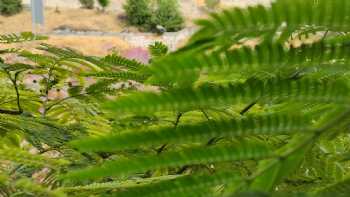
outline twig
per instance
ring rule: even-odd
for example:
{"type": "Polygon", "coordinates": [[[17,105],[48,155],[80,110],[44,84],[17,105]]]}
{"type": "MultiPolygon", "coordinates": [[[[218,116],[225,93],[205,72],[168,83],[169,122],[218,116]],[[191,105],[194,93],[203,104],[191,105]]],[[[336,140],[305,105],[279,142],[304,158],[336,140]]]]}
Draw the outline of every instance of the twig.
{"type": "Polygon", "coordinates": [[[10,110],[0,109],[0,114],[16,115],[20,115],[24,112],[10,110]]]}
{"type": "Polygon", "coordinates": [[[47,105],[49,99],[48,98],[49,91],[51,87],[50,86],[51,74],[52,76],[53,68],[55,66],[51,66],[53,67],[50,67],[48,72],[48,76],[46,80],[46,84],[44,85],[46,85],[44,95],[45,93],[45,99],[42,104],[43,104],[43,108],[42,117],[45,117],[47,113],[46,109],[46,105],[47,105]]]}
{"type": "Polygon", "coordinates": [[[15,89],[17,102],[18,110],[20,113],[23,113],[23,110],[20,103],[20,95],[17,83],[17,79],[19,74],[19,72],[16,72],[15,75],[15,77],[12,81],[15,89]]]}
{"type": "Polygon", "coordinates": [[[23,110],[20,103],[20,95],[17,82],[18,76],[20,73],[21,72],[16,72],[13,79],[10,72],[6,71],[7,74],[14,87],[16,95],[16,100],[18,111],[10,110],[0,109],[0,113],[2,114],[15,115],[21,115],[23,112],[23,110]]]}
{"type": "Polygon", "coordinates": [[[253,107],[257,104],[257,101],[254,101],[241,110],[240,115],[244,115],[246,113],[253,107]]]}
{"type": "MultiPolygon", "coordinates": [[[[212,138],[208,141],[206,145],[209,146],[210,146],[218,142],[220,140],[225,138],[222,137],[216,137],[212,138]]],[[[202,109],[201,110],[201,111],[204,115],[206,118],[208,122],[212,122],[212,121],[207,113],[207,112],[202,109]]]]}
{"type": "MultiPolygon", "coordinates": [[[[177,114],[176,119],[174,123],[174,128],[175,130],[180,122],[180,120],[184,113],[181,113],[181,112],[177,114]]],[[[158,153],[156,154],[161,154],[166,148],[168,144],[164,144],[159,148],[158,148],[156,152],[158,153]]]]}

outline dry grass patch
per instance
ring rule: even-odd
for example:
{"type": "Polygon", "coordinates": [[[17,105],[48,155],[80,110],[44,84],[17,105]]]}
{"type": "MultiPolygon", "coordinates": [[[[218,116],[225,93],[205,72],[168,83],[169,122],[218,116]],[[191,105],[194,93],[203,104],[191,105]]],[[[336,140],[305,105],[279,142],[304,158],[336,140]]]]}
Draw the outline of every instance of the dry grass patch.
{"type": "MultiPolygon", "coordinates": [[[[103,13],[95,10],[77,9],[64,9],[60,8],[57,10],[53,8],[47,8],[45,12],[45,31],[50,32],[58,28],[65,26],[75,30],[92,30],[106,32],[120,32],[125,28],[125,24],[117,17],[118,13],[112,12],[105,12],[103,13]]],[[[24,11],[16,15],[9,17],[0,16],[0,26],[5,28],[0,28],[0,34],[9,33],[27,31],[32,31],[31,14],[29,10],[24,10],[24,11]]]]}

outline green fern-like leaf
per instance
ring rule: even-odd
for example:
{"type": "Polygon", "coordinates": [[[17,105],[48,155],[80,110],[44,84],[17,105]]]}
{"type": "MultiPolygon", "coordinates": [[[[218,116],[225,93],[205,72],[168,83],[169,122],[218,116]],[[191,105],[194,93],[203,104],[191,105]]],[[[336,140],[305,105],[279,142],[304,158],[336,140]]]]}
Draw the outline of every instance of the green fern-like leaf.
{"type": "Polygon", "coordinates": [[[277,78],[265,81],[251,80],[241,84],[236,84],[205,86],[198,88],[192,88],[176,89],[161,93],[144,93],[118,99],[117,101],[110,102],[104,105],[115,112],[129,112],[138,114],[155,112],[164,110],[183,111],[206,108],[212,106],[223,106],[240,102],[250,102],[258,99],[267,100],[272,100],[278,98],[306,102],[330,102],[347,103],[348,87],[343,83],[320,82],[310,79],[305,79],[293,81],[289,80],[285,80],[277,78]]]}
{"type": "Polygon", "coordinates": [[[287,49],[282,45],[278,44],[263,44],[254,48],[248,47],[244,47],[230,51],[216,51],[208,53],[193,53],[189,52],[184,54],[180,53],[171,55],[157,61],[156,60],[151,68],[155,77],[162,80],[176,79],[180,81],[182,76],[201,72],[208,73],[218,73],[233,72],[237,73],[242,72],[251,72],[258,71],[277,72],[284,69],[293,68],[303,69],[317,66],[318,69],[326,68],[330,67],[335,68],[340,65],[347,65],[349,58],[350,45],[348,43],[336,44],[329,44],[324,42],[314,44],[304,45],[300,47],[287,49]]]}
{"type": "Polygon", "coordinates": [[[48,56],[40,54],[35,54],[31,52],[24,50],[20,52],[19,55],[26,58],[31,61],[39,65],[44,67],[51,66],[57,63],[58,63],[59,60],[57,58],[50,56],[48,56]]]}
{"type": "Polygon", "coordinates": [[[123,67],[127,69],[134,70],[134,71],[139,70],[145,67],[145,65],[135,60],[131,60],[123,57],[116,54],[112,54],[107,56],[102,59],[101,60],[101,61],[114,66],[119,66],[123,67]]]}
{"type": "Polygon", "coordinates": [[[8,49],[2,49],[0,50],[0,54],[4,54],[17,53],[21,50],[20,49],[14,48],[10,48],[8,49]]]}
{"type": "Polygon", "coordinates": [[[348,195],[350,191],[350,178],[347,178],[342,181],[335,183],[317,191],[315,196],[323,197],[340,196],[344,196],[344,197],[348,195]]]}
{"type": "Polygon", "coordinates": [[[7,132],[19,131],[25,135],[26,139],[38,148],[41,149],[43,143],[49,145],[53,147],[57,147],[61,146],[71,139],[75,136],[74,132],[68,128],[55,123],[44,119],[27,117],[15,116],[10,116],[0,115],[0,122],[3,126],[2,125],[1,129],[7,132]]]}
{"type": "Polygon", "coordinates": [[[269,7],[264,7],[260,5],[247,8],[235,8],[230,10],[226,10],[219,14],[212,14],[211,19],[209,20],[201,20],[196,23],[200,26],[200,29],[192,38],[190,42],[193,45],[197,45],[201,44],[201,47],[205,46],[224,45],[231,44],[227,41],[238,39],[236,37],[240,35],[247,36],[251,35],[258,36],[264,33],[271,35],[282,27],[286,28],[290,31],[296,30],[300,27],[305,26],[311,26],[316,28],[320,27],[332,31],[349,31],[349,15],[350,5],[347,0],[277,0],[269,7]]]}
{"type": "Polygon", "coordinates": [[[87,68],[93,71],[101,71],[104,69],[100,68],[106,65],[104,63],[97,58],[89,56],[86,56],[79,52],[73,49],[69,48],[60,48],[47,44],[42,44],[37,48],[40,50],[50,53],[51,55],[50,57],[57,59],[56,64],[66,65],[73,68],[80,70],[83,67],[87,68]]]}
{"type": "Polygon", "coordinates": [[[214,191],[215,191],[214,187],[227,184],[237,183],[241,182],[242,180],[236,173],[228,172],[221,172],[210,175],[209,174],[197,175],[190,175],[182,177],[172,180],[164,181],[150,185],[147,185],[143,187],[139,187],[131,188],[125,191],[117,192],[113,196],[129,197],[134,196],[161,197],[164,196],[183,196],[181,197],[197,195],[202,196],[215,196],[214,191]]]}
{"type": "Polygon", "coordinates": [[[55,169],[60,167],[61,166],[66,165],[69,163],[67,161],[60,159],[51,159],[43,157],[39,155],[34,155],[19,149],[8,148],[4,149],[0,149],[0,156],[1,160],[6,160],[14,162],[31,166],[41,166],[39,167],[46,166],[55,169]]]}
{"type": "Polygon", "coordinates": [[[147,77],[147,76],[131,72],[100,72],[96,73],[87,73],[82,75],[88,77],[104,78],[108,78],[122,80],[132,80],[140,82],[143,82],[147,77]]]}
{"type": "Polygon", "coordinates": [[[21,189],[22,190],[33,194],[36,196],[56,197],[66,197],[66,196],[63,192],[59,191],[51,190],[47,188],[43,187],[43,186],[33,182],[32,180],[25,178],[19,179],[21,180],[16,181],[15,185],[16,187],[21,189]]]}
{"type": "Polygon", "coordinates": [[[8,44],[22,42],[30,41],[41,40],[46,40],[48,37],[40,35],[36,35],[30,32],[23,32],[19,34],[14,34],[0,35],[0,43],[8,44]]]}
{"type": "Polygon", "coordinates": [[[196,124],[188,125],[181,125],[176,128],[170,127],[145,131],[133,131],[116,135],[108,136],[104,137],[87,139],[73,142],[73,145],[83,151],[109,151],[136,148],[140,146],[154,146],[169,143],[178,143],[193,142],[203,140],[208,140],[215,137],[228,137],[252,135],[273,134],[275,135],[293,133],[299,131],[310,131],[310,122],[306,116],[299,116],[272,114],[274,115],[250,116],[240,119],[218,121],[204,122],[200,122],[196,124]]]}
{"type": "Polygon", "coordinates": [[[96,178],[106,176],[120,176],[138,172],[143,172],[149,170],[170,167],[178,167],[191,164],[203,164],[228,161],[236,161],[271,157],[275,154],[267,147],[257,143],[243,143],[235,146],[219,146],[207,148],[200,147],[187,149],[180,152],[168,152],[161,155],[149,156],[145,156],[131,159],[111,161],[107,162],[101,166],[94,167],[73,172],[71,172],[64,176],[65,178],[74,179],[79,179],[96,178]]]}
{"type": "Polygon", "coordinates": [[[156,41],[158,42],[156,42],[148,47],[149,51],[150,51],[152,56],[155,57],[159,57],[163,56],[167,54],[169,49],[168,48],[164,43],[160,42],[156,41]]]}
{"type": "Polygon", "coordinates": [[[88,185],[72,187],[66,187],[61,189],[65,191],[66,192],[75,192],[73,193],[80,192],[89,191],[94,192],[98,192],[106,190],[114,190],[118,189],[123,190],[140,186],[141,185],[145,185],[157,183],[163,181],[172,180],[184,176],[182,175],[169,175],[167,176],[156,177],[140,179],[124,181],[119,181],[100,183],[93,183],[88,185]]]}

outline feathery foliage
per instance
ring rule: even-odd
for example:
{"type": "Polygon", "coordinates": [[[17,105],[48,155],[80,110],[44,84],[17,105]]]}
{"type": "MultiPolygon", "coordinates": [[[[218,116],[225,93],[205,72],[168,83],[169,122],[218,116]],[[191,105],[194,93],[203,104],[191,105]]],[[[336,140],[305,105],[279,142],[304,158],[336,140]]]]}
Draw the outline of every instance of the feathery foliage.
{"type": "Polygon", "coordinates": [[[19,42],[29,41],[40,40],[44,40],[48,38],[45,36],[40,35],[36,35],[30,32],[23,32],[18,35],[16,34],[11,34],[1,35],[0,38],[0,43],[4,43],[7,44],[19,42]]]}
{"type": "Polygon", "coordinates": [[[73,173],[68,174],[68,177],[73,179],[77,178],[82,179],[91,178],[95,178],[103,176],[120,176],[132,173],[167,167],[175,167],[193,164],[202,164],[227,161],[242,160],[257,159],[271,157],[273,154],[268,148],[258,144],[247,144],[243,143],[235,146],[218,146],[206,148],[200,147],[185,149],[180,152],[168,152],[161,155],[144,156],[131,159],[111,161],[106,163],[102,166],[94,167],[90,169],[78,171],[73,173]]]}
{"type": "MultiPolygon", "coordinates": [[[[175,121],[171,121],[167,124],[158,122],[150,126],[139,126],[129,128],[124,132],[120,126],[115,128],[115,134],[73,141],[72,145],[83,151],[101,151],[113,154],[123,153],[136,154],[126,159],[114,159],[103,164],[85,169],[71,172],[64,176],[68,179],[73,178],[124,177],[130,174],[144,173],[149,176],[155,176],[167,169],[166,174],[181,173],[198,173],[210,165],[216,171],[230,170],[240,172],[240,183],[235,185],[229,181],[223,183],[221,190],[212,192],[210,196],[231,196],[237,191],[245,193],[250,191],[273,192],[277,189],[287,191],[297,186],[290,184],[304,176],[316,182],[320,177],[314,177],[307,171],[319,169],[305,160],[307,154],[315,154],[317,143],[327,137],[332,145],[335,136],[346,130],[349,120],[349,110],[347,109],[349,84],[347,75],[348,53],[348,38],[341,33],[347,32],[348,3],[343,0],[330,1],[326,0],[314,1],[306,1],[276,0],[270,7],[254,6],[247,8],[235,8],[212,14],[211,18],[198,21],[199,30],[182,49],[167,55],[158,55],[158,50],[154,52],[154,58],[148,71],[149,75],[148,83],[159,86],[158,91],[127,94],[105,103],[104,108],[114,116],[119,115],[122,122],[133,116],[155,116],[168,121],[171,114],[175,114],[175,121]],[[272,152],[264,157],[255,158],[256,163],[244,160],[252,159],[248,150],[238,154],[244,157],[232,157],[223,153],[227,150],[232,154],[245,147],[249,150],[254,147],[239,144],[233,151],[227,144],[235,144],[236,140],[252,142],[256,140],[269,146],[272,152]],[[152,148],[156,155],[136,156],[141,153],[152,148]],[[226,162],[238,167],[227,167],[226,162]]],[[[185,188],[186,181],[179,178],[177,183],[173,185],[176,195],[185,195],[189,190],[204,196],[193,184],[185,188]]],[[[309,185],[303,184],[299,192],[308,192],[314,196],[314,191],[330,184],[322,177],[318,182],[309,185]]],[[[141,186],[139,195],[146,196],[163,190],[155,186],[141,186]]],[[[173,190],[164,181],[164,192],[173,190]]],[[[345,170],[338,173],[340,178],[346,175],[345,170]]],[[[125,195],[133,196],[137,194],[126,191],[125,195]]],[[[347,163],[337,164],[345,169],[347,163]]],[[[320,157],[326,157],[325,153],[318,153],[320,157]]],[[[333,183],[342,179],[332,179],[333,183]]],[[[198,184],[206,179],[202,177],[198,184]]],[[[154,45],[151,50],[158,47],[154,45]]]]}
{"type": "Polygon", "coordinates": [[[167,48],[169,47],[164,44],[164,43],[156,41],[155,43],[149,46],[149,50],[151,53],[153,57],[159,57],[163,56],[167,54],[169,49],[167,48]]]}
{"type": "MultiPolygon", "coordinates": [[[[349,93],[349,38],[350,3],[345,0],[276,0],[266,7],[259,5],[242,8],[227,9],[197,22],[199,29],[184,47],[170,53],[164,44],[157,42],[149,47],[152,57],[150,64],[142,63],[113,54],[103,57],[87,56],[71,48],[61,48],[45,44],[38,47],[43,53],[35,53],[18,48],[1,49],[1,56],[16,55],[26,59],[22,62],[1,61],[0,84],[2,88],[0,108],[1,163],[0,168],[0,195],[9,196],[13,193],[21,193],[37,196],[229,196],[347,196],[349,188],[349,157],[350,147],[348,131],[350,122],[349,93]]],[[[13,43],[32,40],[5,36],[2,43],[13,43]]]]}
{"type": "Polygon", "coordinates": [[[181,138],[181,142],[194,142],[204,140],[208,140],[215,137],[229,137],[253,135],[275,134],[276,135],[287,134],[300,131],[306,131],[310,130],[310,120],[306,117],[302,117],[287,115],[272,114],[272,115],[253,116],[245,117],[241,119],[226,120],[211,122],[199,122],[195,124],[180,125],[176,128],[171,127],[135,132],[127,132],[113,136],[109,136],[82,140],[74,142],[73,145],[85,151],[109,151],[127,149],[136,148],[139,146],[151,146],[160,145],[166,143],[177,143],[179,138],[181,138]]]}

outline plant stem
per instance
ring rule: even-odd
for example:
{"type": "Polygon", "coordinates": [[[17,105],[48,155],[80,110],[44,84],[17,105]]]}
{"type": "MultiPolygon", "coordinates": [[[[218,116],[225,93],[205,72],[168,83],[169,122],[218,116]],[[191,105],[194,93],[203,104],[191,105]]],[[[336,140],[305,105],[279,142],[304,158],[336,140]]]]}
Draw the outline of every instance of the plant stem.
{"type": "Polygon", "coordinates": [[[240,115],[244,115],[246,113],[257,104],[257,101],[254,101],[248,105],[243,109],[241,110],[240,115]]]}
{"type": "Polygon", "coordinates": [[[0,109],[0,114],[17,115],[21,115],[23,112],[23,110],[21,106],[20,99],[20,95],[17,82],[18,76],[20,73],[21,72],[16,72],[13,79],[10,72],[6,72],[8,76],[14,87],[16,95],[16,101],[18,110],[16,111],[10,110],[0,109]]]}
{"type": "Polygon", "coordinates": [[[43,103],[43,108],[42,117],[45,118],[47,113],[46,106],[48,102],[49,97],[48,99],[48,97],[49,91],[51,87],[50,86],[50,82],[53,69],[53,67],[50,67],[48,72],[48,76],[46,82],[45,93],[44,91],[45,97],[43,103]]]}
{"type": "MultiPolygon", "coordinates": [[[[175,130],[180,122],[180,120],[184,113],[181,113],[181,112],[177,114],[176,119],[174,123],[174,128],[175,130]]],[[[157,150],[157,154],[160,154],[161,153],[166,149],[167,145],[168,144],[164,144],[159,148],[157,150]]]]}

